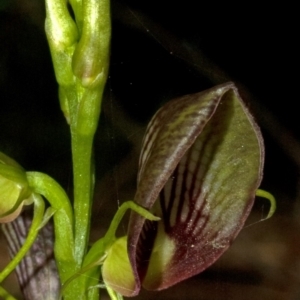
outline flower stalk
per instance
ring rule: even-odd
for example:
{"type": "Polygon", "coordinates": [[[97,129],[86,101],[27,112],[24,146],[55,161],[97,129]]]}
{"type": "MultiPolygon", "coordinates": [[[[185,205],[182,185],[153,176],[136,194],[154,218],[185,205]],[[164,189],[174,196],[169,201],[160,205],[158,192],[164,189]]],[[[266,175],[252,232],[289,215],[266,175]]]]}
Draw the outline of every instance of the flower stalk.
{"type": "Polygon", "coordinates": [[[81,5],[79,1],[70,1],[71,6],[75,14],[75,20],[72,19],[68,10],[66,1],[54,0],[46,0],[46,31],[54,64],[55,72],[60,91],[59,95],[62,109],[71,128],[72,148],[74,175],[74,188],[75,240],[75,260],[80,268],[87,247],[93,187],[92,147],[93,139],[97,126],[100,113],[101,101],[108,71],[109,59],[110,29],[110,20],[109,1],[84,0],[81,5]]]}
{"type": "MultiPolygon", "coordinates": [[[[110,40],[110,9],[109,0],[96,0],[70,1],[68,8],[65,0],[46,0],[46,32],[50,48],[57,81],[59,85],[59,95],[61,108],[70,126],[73,168],[74,200],[74,248],[75,272],[80,270],[87,248],[89,237],[94,180],[92,154],[93,140],[97,128],[101,107],[102,97],[108,73],[110,40]],[[71,16],[69,10],[71,8],[75,16],[75,20],[71,16]]],[[[76,295],[76,292],[70,294],[76,295]]]]}

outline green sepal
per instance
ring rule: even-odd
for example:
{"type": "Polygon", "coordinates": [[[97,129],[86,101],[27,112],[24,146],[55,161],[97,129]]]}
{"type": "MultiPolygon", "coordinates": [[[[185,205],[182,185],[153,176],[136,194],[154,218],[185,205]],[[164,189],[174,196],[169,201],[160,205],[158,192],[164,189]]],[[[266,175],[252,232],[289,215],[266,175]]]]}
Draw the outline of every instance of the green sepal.
{"type": "Polygon", "coordinates": [[[76,268],[74,256],[74,229],[73,212],[69,198],[64,190],[54,179],[47,175],[39,172],[26,172],[28,181],[34,193],[41,195],[46,199],[47,199],[51,206],[53,211],[49,213],[56,212],[53,214],[54,220],[55,240],[54,251],[58,269],[59,270],[61,282],[63,283],[74,273],[76,268]]]}
{"type": "Polygon", "coordinates": [[[270,193],[261,189],[258,189],[256,192],[256,196],[259,197],[265,198],[265,199],[269,200],[270,204],[270,208],[268,214],[263,220],[266,220],[272,217],[276,210],[276,200],[274,196],[270,193]]]}
{"type": "Polygon", "coordinates": [[[28,183],[25,171],[16,161],[4,154],[5,153],[0,152],[0,175],[4,177],[9,180],[17,182],[20,185],[24,187],[29,185],[28,184],[28,183]]]}
{"type": "Polygon", "coordinates": [[[32,200],[30,197],[33,191],[30,189],[24,169],[15,161],[3,153],[0,152],[0,222],[8,222],[12,221],[20,214],[23,204],[31,204],[32,200]]]}

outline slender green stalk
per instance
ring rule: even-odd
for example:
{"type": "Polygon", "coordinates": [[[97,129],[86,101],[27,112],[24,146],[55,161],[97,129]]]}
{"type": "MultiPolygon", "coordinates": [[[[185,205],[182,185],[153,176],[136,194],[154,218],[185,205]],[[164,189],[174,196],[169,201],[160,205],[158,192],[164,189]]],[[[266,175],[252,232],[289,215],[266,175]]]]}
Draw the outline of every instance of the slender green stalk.
{"type": "Polygon", "coordinates": [[[77,134],[72,134],[72,151],[73,159],[74,181],[74,203],[75,225],[75,259],[78,267],[80,269],[87,246],[89,235],[91,212],[91,208],[93,184],[91,173],[92,168],[91,164],[91,160],[93,137],[88,136],[88,137],[77,134]]]}
{"type": "Polygon", "coordinates": [[[104,241],[104,249],[108,247],[115,241],[116,237],[116,231],[124,215],[128,209],[130,209],[145,218],[152,221],[159,221],[160,219],[161,218],[155,216],[150,212],[148,210],[137,204],[133,201],[127,201],[122,204],[114,216],[109,228],[106,233],[103,239],[104,241]]]}
{"type": "MultiPolygon", "coordinates": [[[[46,32],[50,48],[57,81],[59,85],[59,95],[61,107],[71,130],[71,135],[73,170],[74,198],[74,254],[75,268],[74,272],[70,277],[80,270],[86,253],[89,236],[91,217],[91,211],[94,183],[92,157],[93,138],[98,124],[103,93],[108,72],[111,28],[110,21],[110,0],[70,0],[69,3],[73,10],[75,21],[71,16],[65,0],[46,0],[46,32]]],[[[92,294],[85,291],[84,281],[79,278],[64,293],[64,298],[82,299],[92,294]],[[75,293],[72,287],[76,289],[81,291],[75,293]]],[[[56,256],[57,263],[64,265],[64,261],[56,256]]],[[[63,284],[68,278],[63,274],[61,274],[63,284]]]]}
{"type": "Polygon", "coordinates": [[[45,206],[43,199],[38,195],[33,195],[34,201],[34,214],[32,222],[30,229],[28,233],[28,236],[25,242],[19,251],[13,258],[10,262],[0,274],[0,283],[14,270],[19,263],[24,257],[34,242],[36,238],[40,228],[41,222],[42,224],[44,214],[45,206]]]}
{"type": "Polygon", "coordinates": [[[0,297],[1,299],[10,300],[18,300],[15,298],[7,292],[4,288],[0,286],[0,297]]]}

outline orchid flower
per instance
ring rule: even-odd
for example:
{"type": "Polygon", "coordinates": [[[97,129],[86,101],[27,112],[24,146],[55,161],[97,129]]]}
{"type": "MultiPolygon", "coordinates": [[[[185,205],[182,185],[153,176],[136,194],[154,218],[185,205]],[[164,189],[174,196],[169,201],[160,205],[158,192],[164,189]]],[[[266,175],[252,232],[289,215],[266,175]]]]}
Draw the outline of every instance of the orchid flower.
{"type": "MultiPolygon", "coordinates": [[[[119,239],[109,248],[102,269],[103,280],[107,286],[118,294],[126,296],[134,296],[138,294],[142,286],[149,290],[159,290],[164,289],[201,272],[211,265],[226,251],[242,228],[251,210],[257,190],[261,182],[264,159],[264,146],[262,137],[259,129],[246,107],[233,83],[226,83],[200,93],[184,96],[169,102],[158,111],[149,123],[144,139],[140,158],[137,191],[134,199],[137,204],[147,209],[156,216],[160,217],[161,221],[152,221],[133,211],[131,214],[127,237],[119,239]]],[[[271,199],[271,210],[267,218],[274,212],[275,202],[271,199]]]]}
{"type": "MultiPolygon", "coordinates": [[[[55,241],[60,243],[64,246],[59,249],[55,248],[57,256],[64,258],[69,261],[71,260],[73,251],[73,243],[72,212],[68,197],[60,185],[48,175],[38,172],[27,172],[14,160],[0,151],[0,223],[9,223],[15,220],[21,213],[24,205],[32,205],[33,211],[33,215],[30,227],[22,231],[22,237],[18,237],[19,233],[14,226],[9,226],[5,228],[6,236],[14,254],[11,260],[0,273],[0,284],[17,266],[24,257],[35,241],[41,228],[53,217],[55,221],[55,241]],[[45,197],[48,201],[50,205],[45,211],[45,197]],[[24,239],[24,234],[27,230],[27,235],[24,239]]],[[[0,285],[0,297],[4,295],[9,295],[0,285]]],[[[64,266],[64,271],[70,269],[73,274],[74,267],[70,264],[71,266],[64,266]]]]}
{"type": "Polygon", "coordinates": [[[5,223],[10,222],[17,218],[21,212],[23,205],[28,205],[32,204],[33,200],[31,196],[32,193],[28,183],[25,171],[23,169],[17,162],[6,155],[0,151],[0,218],[0,223],[5,223]]]}
{"type": "MultiPolygon", "coordinates": [[[[33,218],[28,232],[28,236],[18,251],[16,251],[16,245],[19,241],[15,243],[14,239],[18,239],[18,235],[12,235],[10,240],[14,248],[15,254],[11,261],[9,263],[0,273],[0,283],[13,271],[26,254],[36,239],[38,232],[43,223],[45,207],[44,202],[40,195],[35,194],[32,189],[28,180],[28,174],[17,162],[0,151],[0,223],[9,223],[16,219],[20,214],[24,205],[32,205],[34,208],[33,218]]],[[[0,296],[5,296],[5,299],[11,299],[8,293],[0,286],[0,296]]]]}

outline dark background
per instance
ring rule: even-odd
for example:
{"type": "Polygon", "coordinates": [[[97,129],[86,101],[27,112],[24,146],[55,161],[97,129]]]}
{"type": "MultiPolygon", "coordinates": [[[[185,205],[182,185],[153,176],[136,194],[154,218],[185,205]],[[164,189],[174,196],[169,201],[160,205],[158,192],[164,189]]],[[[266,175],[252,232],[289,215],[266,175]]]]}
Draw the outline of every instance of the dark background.
{"type": "MultiPolygon", "coordinates": [[[[110,77],[108,81],[99,128],[95,140],[95,150],[97,178],[93,223],[92,240],[100,237],[120,202],[133,199],[139,151],[146,124],[161,105],[174,97],[202,90],[233,79],[260,126],[266,143],[265,175],[261,186],[275,195],[278,205],[276,215],[270,220],[249,226],[263,217],[268,209],[268,204],[258,199],[247,225],[228,252],[213,266],[203,273],[162,293],[143,292],[139,299],[270,299],[300,299],[299,185],[300,143],[297,84],[299,67],[295,14],[296,8],[287,3],[263,7],[253,2],[244,2],[238,5],[229,3],[203,2],[187,0],[176,4],[170,0],[118,1],[112,0],[113,25],[110,77]]],[[[14,158],[27,170],[36,170],[48,173],[55,178],[71,193],[72,181],[70,142],[68,128],[59,107],[56,84],[44,31],[44,2],[39,0],[0,0],[0,150],[14,158]]],[[[1,240],[1,252],[5,253],[5,243],[1,240]]],[[[126,224],[120,231],[126,232],[126,224]]],[[[8,280],[7,285],[15,284],[8,280]]]]}

